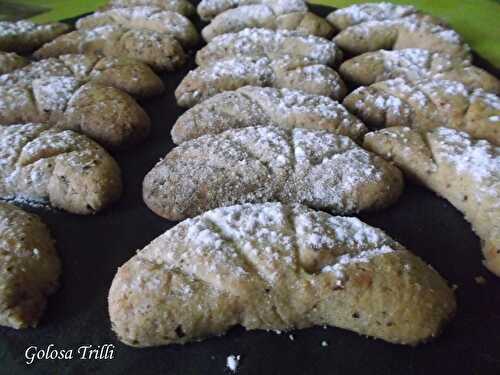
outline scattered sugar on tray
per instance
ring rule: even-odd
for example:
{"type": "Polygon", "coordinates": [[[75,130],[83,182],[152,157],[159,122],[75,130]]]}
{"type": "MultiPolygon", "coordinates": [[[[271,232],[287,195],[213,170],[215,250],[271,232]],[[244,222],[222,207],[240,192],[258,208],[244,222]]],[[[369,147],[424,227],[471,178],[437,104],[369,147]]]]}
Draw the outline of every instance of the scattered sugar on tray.
{"type": "Polygon", "coordinates": [[[236,373],[241,357],[240,355],[229,355],[226,360],[226,365],[229,370],[234,373],[236,373]]]}

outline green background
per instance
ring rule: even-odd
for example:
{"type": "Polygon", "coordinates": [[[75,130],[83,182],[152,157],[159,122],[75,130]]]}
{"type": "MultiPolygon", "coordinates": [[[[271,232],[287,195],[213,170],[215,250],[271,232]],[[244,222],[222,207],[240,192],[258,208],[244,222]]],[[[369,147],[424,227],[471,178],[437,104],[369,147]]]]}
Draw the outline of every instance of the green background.
{"type": "MultiPolygon", "coordinates": [[[[500,15],[500,1],[496,0],[413,0],[402,1],[394,0],[393,3],[412,4],[424,11],[443,18],[464,37],[474,50],[498,68],[500,64],[500,23],[498,19],[500,15]]],[[[104,4],[107,0],[10,0],[6,1],[0,0],[0,14],[12,12],[13,7],[8,5],[17,5],[21,4],[31,6],[44,7],[49,10],[32,17],[33,21],[44,22],[54,21],[73,17],[93,11],[98,6],[104,4]]],[[[320,4],[341,7],[356,3],[368,2],[365,0],[357,1],[335,0],[315,0],[311,2],[320,4]]]]}

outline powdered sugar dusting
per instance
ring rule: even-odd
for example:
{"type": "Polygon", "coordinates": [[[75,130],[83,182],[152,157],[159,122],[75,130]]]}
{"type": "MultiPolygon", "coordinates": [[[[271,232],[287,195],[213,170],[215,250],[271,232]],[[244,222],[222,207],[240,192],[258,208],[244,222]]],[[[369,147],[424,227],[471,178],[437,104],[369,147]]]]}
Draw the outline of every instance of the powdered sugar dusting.
{"type": "Polygon", "coordinates": [[[334,43],[323,38],[304,34],[294,31],[280,30],[276,31],[267,29],[257,28],[246,28],[240,32],[223,34],[215,37],[204,47],[197,54],[197,60],[198,64],[205,64],[223,57],[236,56],[260,56],[277,57],[285,55],[292,55],[305,57],[316,63],[328,65],[333,65],[339,58],[340,53],[334,43]]]}

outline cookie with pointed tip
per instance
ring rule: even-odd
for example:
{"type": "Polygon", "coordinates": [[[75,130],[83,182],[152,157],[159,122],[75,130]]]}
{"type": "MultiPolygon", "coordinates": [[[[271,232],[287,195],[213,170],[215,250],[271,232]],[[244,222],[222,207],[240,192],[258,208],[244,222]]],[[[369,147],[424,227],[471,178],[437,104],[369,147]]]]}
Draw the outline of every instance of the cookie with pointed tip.
{"type": "Polygon", "coordinates": [[[209,21],[224,11],[241,6],[259,4],[265,5],[271,8],[274,14],[279,15],[297,12],[306,12],[308,9],[306,2],[302,0],[202,0],[197,7],[197,11],[201,19],[205,21],[209,21]]]}
{"type": "Polygon", "coordinates": [[[288,129],[272,127],[250,127],[229,130],[215,135],[206,135],[183,143],[168,153],[146,176],[143,183],[143,198],[149,208],[159,215],[171,220],[181,220],[214,208],[238,203],[276,201],[287,203],[301,203],[311,207],[336,213],[347,214],[386,207],[398,199],[403,188],[402,177],[398,169],[376,156],[364,150],[349,138],[324,131],[316,131],[298,128],[288,129]]]}
{"type": "Polygon", "coordinates": [[[439,128],[428,131],[420,132],[404,127],[395,127],[366,134],[364,142],[364,146],[396,164],[409,176],[446,199],[464,214],[466,220],[470,222],[475,233],[480,237],[485,266],[496,275],[500,277],[500,207],[498,203],[500,199],[500,148],[484,140],[473,140],[467,133],[447,128],[439,128]]]}
{"type": "Polygon", "coordinates": [[[196,13],[193,4],[187,0],[111,0],[105,5],[99,9],[104,10],[115,8],[124,8],[140,6],[150,6],[160,8],[164,10],[171,11],[175,12],[187,17],[192,17],[196,13]]]}
{"type": "Polygon", "coordinates": [[[217,134],[226,130],[261,125],[282,127],[290,129],[295,128],[302,128],[316,130],[325,130],[337,134],[344,135],[357,140],[367,132],[367,128],[354,116],[347,111],[342,105],[328,97],[308,94],[295,90],[266,88],[247,86],[237,90],[220,93],[204,101],[190,109],[180,116],[173,127],[171,133],[174,143],[179,144],[206,134],[217,134]]]}
{"type": "Polygon", "coordinates": [[[30,327],[36,327],[45,309],[48,297],[57,290],[61,266],[55,247],[55,242],[52,238],[48,229],[38,216],[24,211],[13,205],[0,202],[0,325],[18,329],[30,327]]]}
{"type": "Polygon", "coordinates": [[[333,34],[333,29],[329,23],[323,18],[311,12],[296,12],[278,15],[274,13],[271,7],[263,4],[241,6],[224,11],[215,17],[201,32],[204,40],[208,42],[218,35],[237,32],[249,28],[262,28],[274,30],[283,29],[292,30],[325,38],[330,38],[333,34]]]}
{"type": "Polygon", "coordinates": [[[466,44],[458,33],[447,27],[434,23],[423,20],[419,17],[409,16],[404,18],[396,20],[376,21],[370,21],[351,26],[345,29],[335,36],[333,40],[339,47],[351,54],[358,55],[363,53],[382,49],[391,50],[396,50],[408,48],[419,48],[426,49],[433,52],[440,52],[461,58],[470,59],[470,47],[466,44]]]}
{"type": "Polygon", "coordinates": [[[101,26],[112,25],[118,25],[128,29],[148,30],[162,34],[170,35],[177,40],[185,47],[193,47],[199,42],[199,34],[195,27],[189,19],[178,13],[151,6],[135,6],[137,7],[119,8],[115,8],[94,13],[85,17],[79,19],[76,23],[77,30],[91,30],[101,26]]]}
{"type": "Polygon", "coordinates": [[[362,54],[346,61],[340,66],[339,71],[343,78],[358,85],[368,86],[373,83],[395,78],[403,78],[408,81],[415,81],[425,79],[431,79],[450,80],[460,82],[473,89],[480,88],[495,93],[500,93],[500,81],[494,76],[482,69],[472,65],[471,60],[449,55],[445,53],[433,52],[424,49],[410,48],[391,51],[381,50],[362,54]]]}
{"type": "Polygon", "coordinates": [[[201,66],[210,64],[220,60],[232,57],[240,57],[244,56],[251,57],[268,57],[271,59],[277,59],[289,56],[305,58],[312,62],[334,67],[338,65],[342,59],[342,53],[338,47],[332,42],[323,38],[303,34],[295,31],[281,30],[276,31],[267,29],[257,28],[248,28],[236,33],[229,33],[218,36],[213,39],[205,46],[196,53],[196,63],[201,66]]]}
{"type": "Polygon", "coordinates": [[[67,32],[70,28],[68,24],[60,23],[38,24],[26,20],[14,21],[16,22],[6,21],[0,21],[0,51],[24,53],[29,53],[46,43],[67,32]]]}
{"type": "Polygon", "coordinates": [[[44,122],[61,129],[70,129],[86,134],[108,148],[126,148],[142,142],[148,135],[150,127],[149,117],[133,98],[124,92],[113,87],[94,82],[83,83],[71,77],[50,77],[34,80],[32,85],[19,84],[7,86],[0,86],[0,125],[9,125],[30,122],[44,122]]]}
{"type": "Polygon", "coordinates": [[[435,270],[379,229],[370,226],[355,218],[334,216],[299,205],[283,205],[278,203],[240,205],[216,209],[180,223],[154,240],[118,269],[110,288],[108,302],[112,327],[121,341],[129,345],[140,347],[185,343],[224,333],[234,326],[241,325],[248,330],[260,329],[284,331],[322,325],[338,327],[397,344],[415,345],[432,339],[437,336],[456,311],[456,301],[452,290],[435,270]]]}
{"type": "Polygon", "coordinates": [[[15,53],[11,53],[0,51],[0,75],[6,74],[23,67],[29,64],[29,60],[15,53]]]}
{"type": "Polygon", "coordinates": [[[108,206],[120,197],[122,188],[121,173],[118,164],[103,148],[86,136],[72,131],[53,128],[46,124],[24,124],[22,125],[0,126],[0,198],[9,199],[19,199],[46,202],[53,207],[77,214],[93,214],[108,206]]]}
{"type": "Polygon", "coordinates": [[[338,74],[330,67],[312,62],[308,59],[288,55],[278,59],[272,60],[266,57],[248,57],[230,58],[217,61],[212,64],[201,66],[189,72],[176,89],[175,94],[178,105],[185,107],[191,107],[221,92],[235,90],[246,85],[263,87],[286,88],[300,90],[310,94],[327,96],[340,101],[346,93],[346,87],[338,74]]]}
{"type": "Polygon", "coordinates": [[[343,8],[338,9],[332,12],[327,16],[327,20],[338,30],[343,30],[351,26],[360,24],[364,22],[373,21],[379,21],[398,20],[409,16],[429,22],[446,25],[444,21],[438,18],[423,13],[417,10],[414,6],[408,5],[402,5],[383,2],[379,3],[368,3],[356,4],[343,8]]]}
{"type": "Polygon", "coordinates": [[[116,24],[111,24],[90,29],[76,30],[61,36],[44,45],[34,53],[35,58],[42,59],[68,54],[95,54],[107,57],[130,58],[147,64],[157,71],[173,71],[184,65],[186,61],[186,55],[181,45],[172,35],[144,29],[128,29],[116,24]]]}
{"type": "Polygon", "coordinates": [[[81,81],[91,81],[106,84],[122,90],[134,96],[143,98],[161,94],[164,89],[162,81],[146,64],[131,59],[121,58],[99,57],[95,55],[69,54],[62,55],[57,58],[50,58],[32,62],[27,65],[0,76],[0,86],[19,84],[31,85],[35,79],[64,76],[73,77],[81,81]]]}
{"type": "Polygon", "coordinates": [[[396,126],[406,126],[419,130],[428,130],[443,126],[467,132],[473,137],[487,140],[496,145],[500,145],[500,99],[495,95],[480,89],[473,90],[456,81],[434,80],[436,79],[418,81],[411,83],[407,82],[402,79],[396,79],[376,83],[367,87],[361,87],[351,93],[344,99],[343,104],[353,113],[368,125],[376,128],[396,126]]]}

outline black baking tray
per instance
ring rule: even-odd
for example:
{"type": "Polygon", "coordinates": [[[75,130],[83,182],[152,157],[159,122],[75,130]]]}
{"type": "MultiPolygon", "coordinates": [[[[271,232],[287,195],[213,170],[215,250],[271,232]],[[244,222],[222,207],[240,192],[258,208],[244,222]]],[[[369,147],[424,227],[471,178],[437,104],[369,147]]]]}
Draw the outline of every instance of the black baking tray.
{"type": "MultiPolygon", "coordinates": [[[[382,229],[433,266],[445,278],[455,286],[458,303],[457,315],[446,327],[442,335],[432,342],[415,347],[400,346],[364,337],[342,329],[318,327],[279,334],[265,331],[246,331],[240,327],[233,328],[226,335],[191,344],[141,349],[133,348],[120,343],[111,330],[107,309],[107,293],[116,269],[152,240],[176,224],[156,216],[143,203],[141,193],[142,179],[152,166],[174,146],[170,137],[170,129],[183,110],[175,105],[174,90],[185,74],[194,67],[193,58],[183,71],[165,75],[166,94],[143,103],[152,119],[152,131],[148,140],[137,148],[114,154],[122,168],[125,190],[119,202],[103,212],[93,216],[79,216],[49,209],[23,206],[29,211],[39,214],[48,225],[57,241],[57,248],[63,264],[60,290],[50,298],[47,310],[38,328],[19,331],[0,327],[0,374],[72,374],[165,374],[190,375],[231,374],[225,363],[228,355],[241,355],[237,374],[284,374],[288,375],[373,374],[500,374],[500,279],[489,273],[481,264],[480,242],[460,213],[447,202],[424,188],[408,184],[402,197],[396,204],[384,211],[358,215],[364,222],[382,229]],[[56,349],[75,351],[73,360],[36,360],[30,365],[26,364],[25,351],[32,346],[45,350],[52,343],[56,349]],[[91,345],[95,348],[107,344],[114,344],[114,359],[78,360],[77,349],[83,345],[91,345]],[[479,276],[485,277],[486,284],[478,284],[474,279],[479,276]]],[[[477,57],[475,63],[498,75],[498,71],[477,57]]],[[[311,10],[325,16],[332,9],[313,5],[311,10]]]]}

